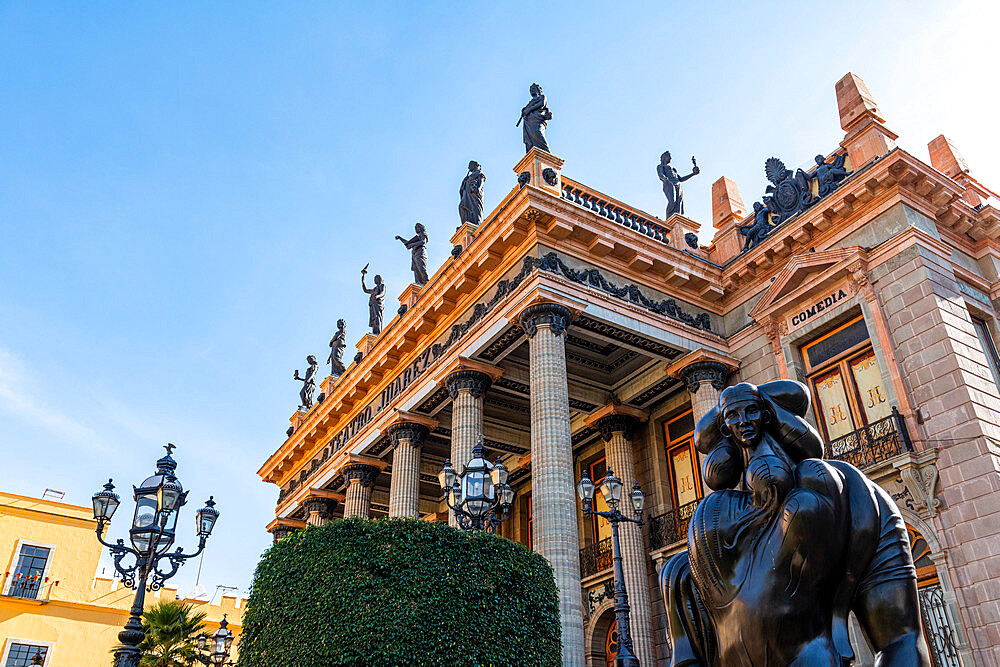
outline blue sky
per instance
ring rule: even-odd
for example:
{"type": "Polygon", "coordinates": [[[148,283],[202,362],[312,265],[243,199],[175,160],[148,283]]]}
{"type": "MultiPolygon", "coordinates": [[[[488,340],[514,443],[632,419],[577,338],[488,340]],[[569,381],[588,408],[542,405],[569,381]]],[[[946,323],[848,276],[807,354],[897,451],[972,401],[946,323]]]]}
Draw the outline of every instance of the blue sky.
{"type": "MultiPolygon", "coordinates": [[[[567,175],[662,217],[664,202],[654,166],[667,147],[681,166],[696,154],[703,173],[685,185],[688,214],[703,223],[702,240],[710,240],[710,184],[723,174],[736,181],[748,206],[764,192],[763,160],[775,154],[793,167],[835,147],[841,138],[833,84],[849,70],[864,78],[904,148],[926,160],[926,142],[942,132],[954,139],[982,183],[1000,189],[995,77],[997,8],[990,2],[708,3],[533,3],[258,3],[0,2],[0,447],[0,489],[38,496],[47,486],[67,492],[66,501],[83,504],[109,475],[124,489],[148,475],[165,442],[176,442],[180,478],[192,492],[180,544],[193,545],[193,510],[212,492],[223,514],[205,559],[202,584],[248,587],[254,564],[271,539],[262,529],[272,516],[277,489],[257,479],[256,469],[281,442],[299,390],[291,375],[311,352],[323,360],[337,318],[346,317],[352,343],[365,332],[366,300],[358,288],[359,270],[367,262],[387,279],[391,307],[410,279],[408,254],[394,238],[421,220],[428,228],[432,267],[445,260],[457,222],[457,189],[470,159],[480,160],[487,175],[486,206],[490,211],[516,182],[512,169],[524,151],[516,121],[530,82],[542,83],[554,115],[547,136],[567,175]]],[[[192,586],[197,568],[192,563],[174,579],[184,590],[192,586]]],[[[123,534],[128,520],[119,519],[112,534],[123,534]]]]}

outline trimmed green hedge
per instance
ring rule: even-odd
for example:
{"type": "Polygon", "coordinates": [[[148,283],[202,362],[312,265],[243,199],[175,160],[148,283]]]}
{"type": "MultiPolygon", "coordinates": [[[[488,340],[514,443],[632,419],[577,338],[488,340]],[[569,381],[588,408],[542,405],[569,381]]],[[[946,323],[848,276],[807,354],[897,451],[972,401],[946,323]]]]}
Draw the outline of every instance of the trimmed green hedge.
{"type": "Polygon", "coordinates": [[[447,665],[504,667],[510,665],[559,666],[561,653],[557,595],[551,568],[544,558],[515,542],[478,531],[462,532],[446,525],[406,519],[346,519],[307,529],[286,538],[268,550],[258,565],[244,615],[239,647],[240,667],[293,667],[447,665]]]}

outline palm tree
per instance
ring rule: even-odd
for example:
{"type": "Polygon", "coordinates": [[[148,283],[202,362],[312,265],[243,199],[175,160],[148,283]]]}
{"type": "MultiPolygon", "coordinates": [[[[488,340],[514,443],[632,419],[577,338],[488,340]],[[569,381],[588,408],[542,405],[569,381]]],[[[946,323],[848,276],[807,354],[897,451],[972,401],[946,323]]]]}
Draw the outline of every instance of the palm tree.
{"type": "Polygon", "coordinates": [[[197,646],[197,635],[203,631],[202,624],[207,614],[201,612],[194,613],[192,607],[176,601],[165,601],[157,604],[143,613],[143,629],[146,635],[144,641],[138,646],[142,651],[140,667],[189,667],[196,664],[197,646]]]}

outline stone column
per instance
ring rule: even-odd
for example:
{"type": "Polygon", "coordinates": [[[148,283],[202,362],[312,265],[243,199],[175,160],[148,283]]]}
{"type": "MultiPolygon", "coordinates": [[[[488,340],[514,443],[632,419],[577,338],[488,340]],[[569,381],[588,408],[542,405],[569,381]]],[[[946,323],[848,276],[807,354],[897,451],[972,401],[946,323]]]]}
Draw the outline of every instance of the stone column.
{"type": "Polygon", "coordinates": [[[344,512],[345,518],[353,517],[368,518],[370,511],[370,501],[372,489],[375,481],[380,471],[378,467],[365,464],[349,464],[343,468],[343,474],[347,485],[344,512]]]}
{"type": "Polygon", "coordinates": [[[690,394],[695,423],[710,410],[717,405],[721,391],[726,387],[728,378],[739,366],[739,362],[728,356],[705,348],[701,348],[690,353],[672,363],[667,369],[668,375],[683,380],[690,394]]]}
{"type": "Polygon", "coordinates": [[[530,392],[533,536],[533,549],[547,558],[553,570],[559,595],[562,642],[562,663],[564,667],[581,667],[585,664],[582,596],[580,578],[578,510],[575,485],[569,411],[564,334],[572,319],[572,311],[561,305],[543,303],[528,306],[520,313],[519,320],[529,340],[530,358],[530,392]]]}
{"type": "Polygon", "coordinates": [[[326,524],[332,516],[335,508],[336,501],[330,498],[310,496],[306,498],[303,503],[303,507],[306,513],[306,524],[316,526],[322,526],[326,524]]]}
{"type": "Polygon", "coordinates": [[[428,427],[422,424],[407,422],[401,422],[390,425],[387,429],[393,448],[392,470],[389,495],[389,517],[419,518],[419,485],[421,445],[429,432],[428,427]]]}
{"type": "MultiPolygon", "coordinates": [[[[450,462],[453,468],[460,474],[471,458],[473,449],[479,438],[483,436],[483,399],[491,384],[502,373],[500,369],[466,359],[460,358],[446,369],[442,384],[447,387],[452,401],[452,428],[450,462]]],[[[458,526],[454,512],[449,511],[449,525],[458,526]]]]}
{"type": "Polygon", "coordinates": [[[702,361],[690,365],[680,373],[690,394],[693,415],[696,422],[710,410],[718,404],[721,391],[725,388],[730,371],[726,366],[721,363],[712,361],[702,361]]]}
{"type": "MultiPolygon", "coordinates": [[[[667,370],[669,375],[682,380],[688,389],[692,406],[692,413],[695,424],[718,403],[721,392],[726,386],[728,378],[739,366],[739,362],[728,356],[705,348],[701,348],[690,353],[672,363],[667,370]]],[[[702,474],[702,495],[706,495],[712,491],[706,484],[702,474]]],[[[700,465],[701,457],[700,453],[694,453],[700,465]]]]}
{"type": "MultiPolygon", "coordinates": [[[[620,523],[619,528],[619,541],[622,554],[624,580],[631,610],[631,630],[634,652],[641,665],[652,665],[656,662],[652,629],[652,614],[647,566],[648,559],[641,527],[633,523],[620,523]]],[[[636,481],[632,436],[634,427],[649,418],[646,412],[625,405],[612,404],[596,411],[587,418],[586,423],[599,430],[605,445],[607,467],[623,484],[620,511],[628,517],[635,517],[629,496],[636,481]]]]}

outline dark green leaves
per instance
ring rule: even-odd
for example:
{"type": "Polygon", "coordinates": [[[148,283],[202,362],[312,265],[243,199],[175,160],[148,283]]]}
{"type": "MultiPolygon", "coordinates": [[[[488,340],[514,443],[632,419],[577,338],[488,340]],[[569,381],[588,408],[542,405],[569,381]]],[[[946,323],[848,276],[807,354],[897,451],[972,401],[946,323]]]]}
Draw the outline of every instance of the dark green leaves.
{"type": "Polygon", "coordinates": [[[272,667],[291,664],[297,667],[445,665],[479,666],[560,665],[560,631],[555,583],[547,561],[516,542],[479,532],[462,532],[445,525],[405,519],[366,520],[348,519],[295,533],[267,551],[259,564],[243,620],[239,649],[241,667],[272,667]]]}

